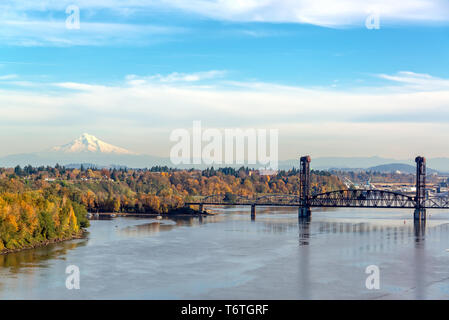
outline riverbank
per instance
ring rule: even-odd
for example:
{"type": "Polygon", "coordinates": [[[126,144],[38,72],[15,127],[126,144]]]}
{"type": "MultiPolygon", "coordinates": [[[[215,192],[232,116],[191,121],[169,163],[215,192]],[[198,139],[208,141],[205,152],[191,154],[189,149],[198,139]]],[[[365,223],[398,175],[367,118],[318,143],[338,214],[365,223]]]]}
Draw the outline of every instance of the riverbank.
{"type": "Polygon", "coordinates": [[[181,207],[183,208],[179,208],[171,210],[166,214],[167,216],[176,215],[195,215],[193,216],[200,215],[214,215],[204,210],[202,211],[196,210],[189,207],[181,207]]]}
{"type": "Polygon", "coordinates": [[[19,252],[27,250],[34,249],[41,247],[44,247],[48,245],[76,239],[82,239],[87,231],[88,230],[83,230],[69,237],[59,238],[52,239],[37,243],[38,244],[29,245],[21,248],[13,249],[4,249],[0,251],[0,255],[5,255],[7,254],[19,252]]]}
{"type": "Polygon", "coordinates": [[[185,216],[204,216],[213,215],[215,214],[205,211],[201,211],[190,208],[179,208],[168,211],[168,212],[163,214],[161,213],[142,213],[128,212],[130,213],[124,212],[113,212],[89,213],[89,219],[100,217],[112,218],[115,217],[158,217],[158,216],[162,217],[185,216]]]}

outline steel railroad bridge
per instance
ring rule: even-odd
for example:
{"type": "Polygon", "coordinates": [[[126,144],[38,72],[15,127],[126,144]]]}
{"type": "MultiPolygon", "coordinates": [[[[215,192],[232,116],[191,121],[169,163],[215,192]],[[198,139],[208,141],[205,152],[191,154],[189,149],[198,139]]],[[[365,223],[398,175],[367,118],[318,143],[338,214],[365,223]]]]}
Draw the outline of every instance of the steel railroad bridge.
{"type": "Polygon", "coordinates": [[[301,217],[307,217],[311,215],[311,208],[316,207],[351,208],[378,208],[401,209],[414,209],[414,220],[426,220],[426,209],[449,209],[449,197],[426,197],[425,183],[426,177],[426,161],[424,157],[417,156],[415,160],[417,166],[416,173],[416,192],[415,196],[406,195],[401,193],[389,191],[371,189],[363,190],[359,189],[353,190],[341,190],[310,195],[310,165],[311,159],[308,155],[300,158],[300,188],[299,195],[280,194],[278,195],[268,195],[256,197],[246,197],[235,195],[232,200],[226,199],[226,195],[212,195],[203,197],[197,200],[185,203],[185,205],[198,205],[201,212],[205,205],[212,206],[251,206],[251,216],[255,217],[256,211],[256,206],[298,207],[298,215],[301,217]]]}

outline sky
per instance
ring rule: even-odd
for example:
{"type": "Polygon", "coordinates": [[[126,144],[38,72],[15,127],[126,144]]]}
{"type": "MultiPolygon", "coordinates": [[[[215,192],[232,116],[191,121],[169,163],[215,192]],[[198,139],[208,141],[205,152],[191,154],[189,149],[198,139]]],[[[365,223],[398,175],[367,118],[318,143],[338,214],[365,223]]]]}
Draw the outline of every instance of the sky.
{"type": "Polygon", "coordinates": [[[411,158],[418,154],[434,157],[449,157],[449,1],[429,0],[258,0],[147,0],[19,1],[1,0],[0,8],[0,156],[41,151],[66,143],[86,132],[107,142],[140,153],[167,157],[172,143],[169,139],[170,133],[179,128],[189,129],[198,119],[204,128],[279,129],[279,159],[291,159],[307,153],[314,157],[331,156],[380,156],[399,159],[411,158]],[[79,9],[79,29],[75,22],[79,9]]]}

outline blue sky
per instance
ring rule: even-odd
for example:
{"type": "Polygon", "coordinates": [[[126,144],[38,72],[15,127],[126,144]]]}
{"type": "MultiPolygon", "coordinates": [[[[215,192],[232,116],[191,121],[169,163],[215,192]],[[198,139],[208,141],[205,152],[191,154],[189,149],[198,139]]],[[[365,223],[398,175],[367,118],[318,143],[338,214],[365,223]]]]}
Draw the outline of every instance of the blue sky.
{"type": "Polygon", "coordinates": [[[86,131],[111,143],[123,146],[138,152],[166,156],[169,149],[168,137],[171,130],[181,127],[190,128],[193,120],[201,120],[204,126],[221,128],[234,127],[279,128],[280,132],[280,159],[296,157],[298,153],[310,153],[315,156],[365,156],[378,155],[396,158],[412,157],[418,151],[430,156],[449,156],[449,152],[442,148],[449,135],[449,2],[436,0],[382,1],[329,0],[311,1],[304,0],[182,1],[108,0],[76,1],[3,1],[0,5],[0,142],[3,146],[0,155],[36,151],[67,142],[86,131]],[[65,10],[71,3],[80,9],[80,29],[67,29],[65,22],[68,15],[65,10]],[[373,14],[379,17],[379,29],[367,29],[365,22],[373,14]]]}

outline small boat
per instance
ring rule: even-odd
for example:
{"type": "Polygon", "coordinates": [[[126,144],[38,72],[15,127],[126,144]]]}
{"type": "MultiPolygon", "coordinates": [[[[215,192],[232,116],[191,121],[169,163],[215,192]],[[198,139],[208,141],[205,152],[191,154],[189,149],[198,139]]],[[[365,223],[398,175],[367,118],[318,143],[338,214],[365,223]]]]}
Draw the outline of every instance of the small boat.
{"type": "Polygon", "coordinates": [[[159,215],[156,217],[157,220],[161,220],[162,218],[163,217],[159,215]]]}
{"type": "Polygon", "coordinates": [[[114,218],[118,215],[115,214],[111,214],[110,217],[114,218]]]}

